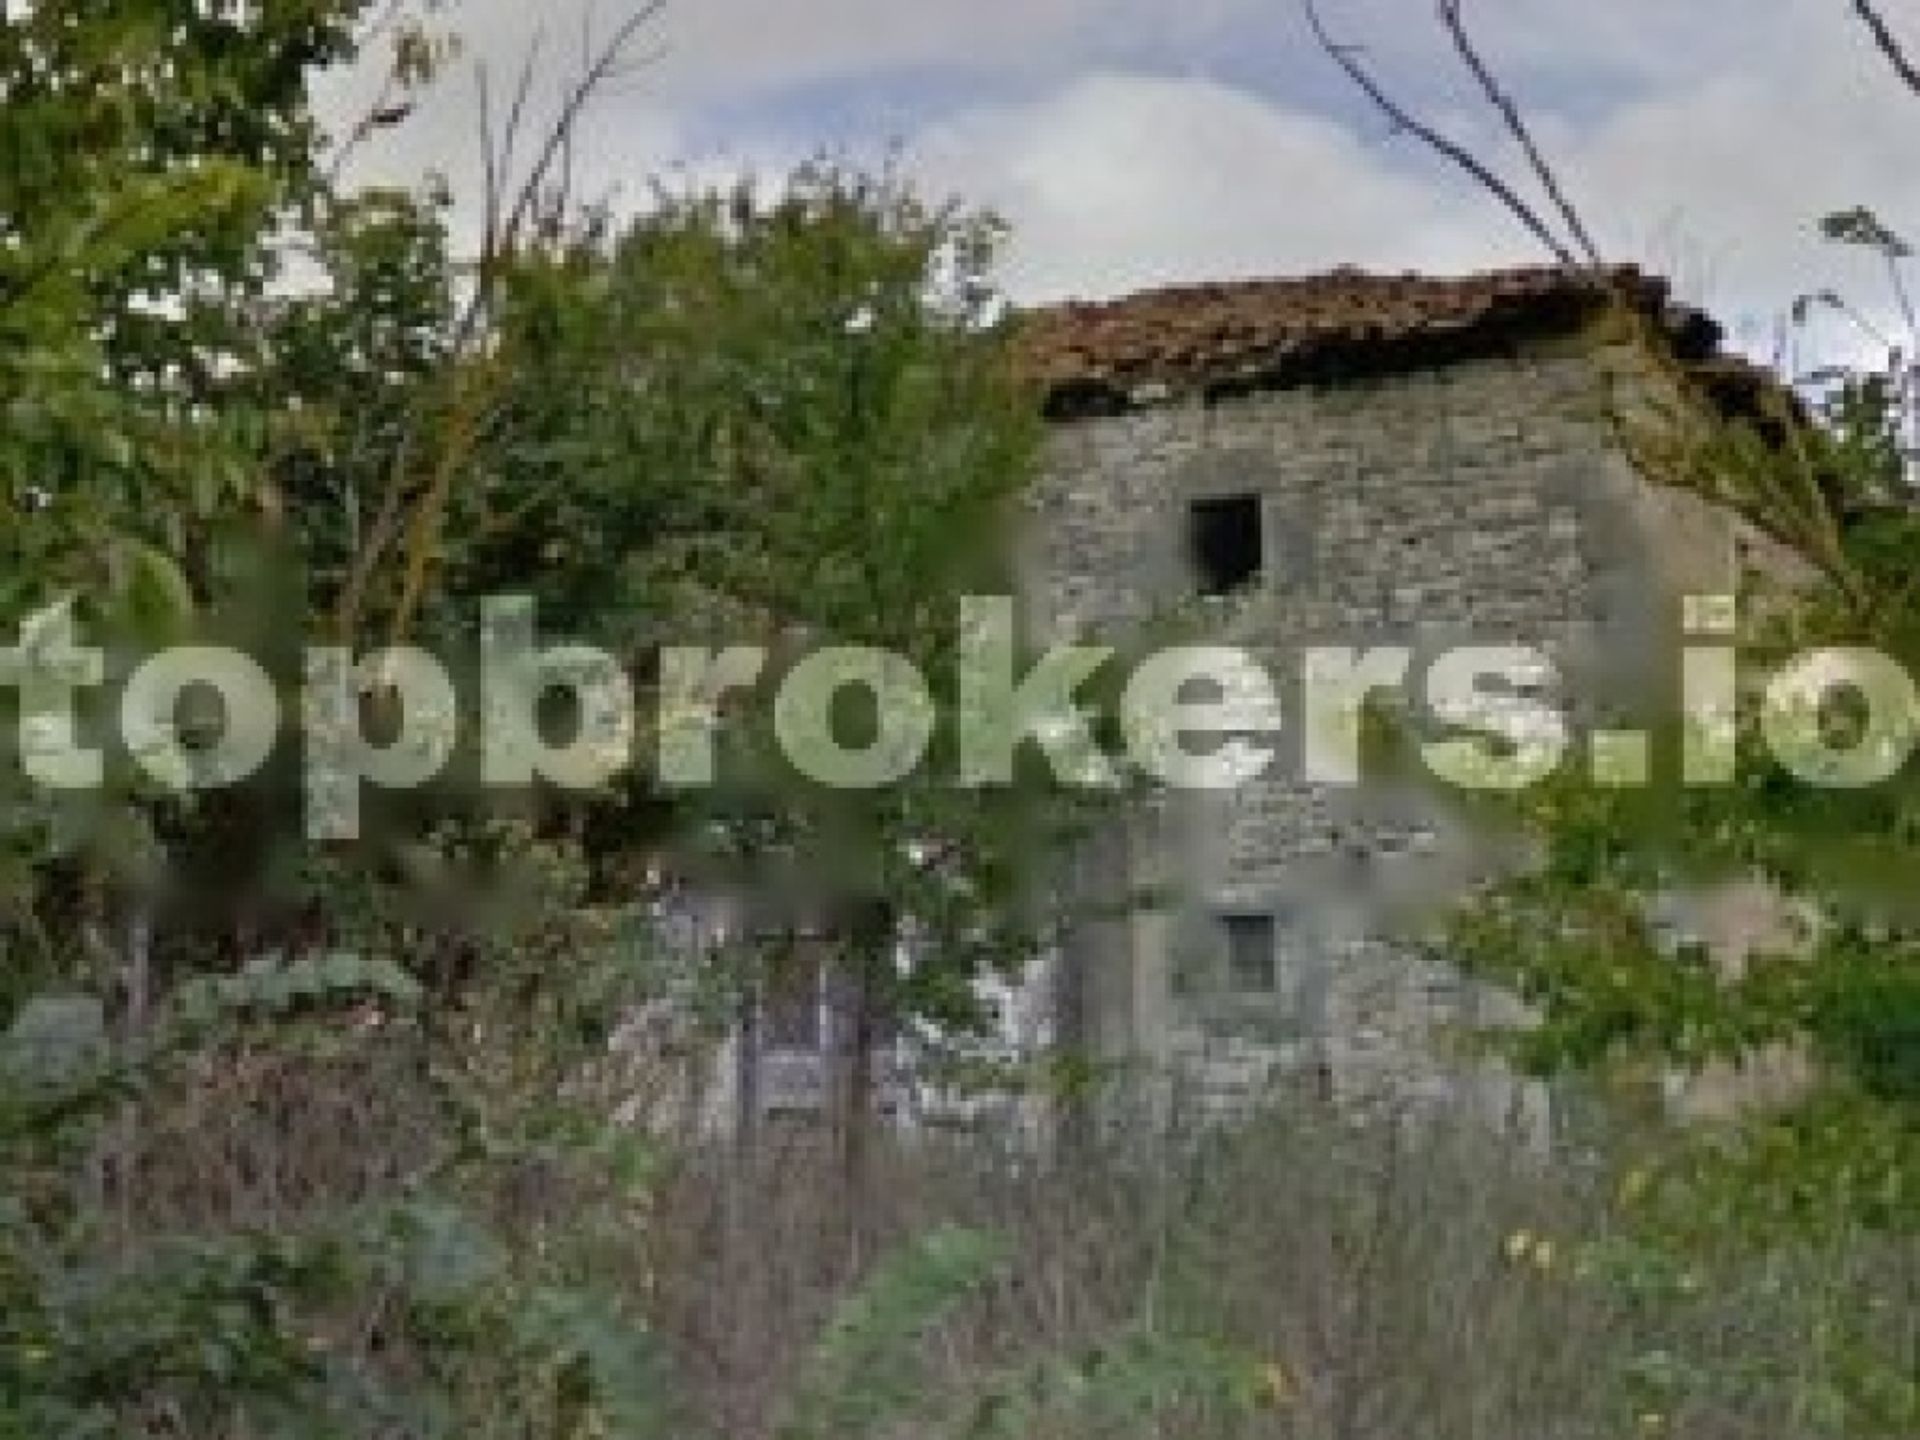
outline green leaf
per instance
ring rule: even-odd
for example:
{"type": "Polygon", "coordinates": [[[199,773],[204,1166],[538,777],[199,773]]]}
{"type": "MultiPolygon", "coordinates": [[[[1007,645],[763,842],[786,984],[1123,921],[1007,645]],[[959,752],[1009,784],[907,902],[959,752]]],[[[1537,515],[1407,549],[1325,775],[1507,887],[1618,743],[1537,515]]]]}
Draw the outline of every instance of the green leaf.
{"type": "Polygon", "coordinates": [[[102,1001],[91,996],[44,996],[28,1000],[0,1041],[0,1078],[33,1090],[65,1090],[86,1082],[98,1074],[112,1053],[102,1001]]]}
{"type": "Polygon", "coordinates": [[[920,1348],[927,1333],[990,1278],[1006,1253],[1002,1241],[981,1231],[944,1227],[931,1232],[892,1255],[841,1306],[814,1351],[801,1378],[792,1418],[781,1432],[783,1440],[851,1440],[880,1433],[885,1425],[922,1412],[928,1403],[920,1348]]]}
{"type": "Polygon", "coordinates": [[[141,541],[124,541],[118,612],[120,618],[135,638],[157,645],[177,643],[186,636],[197,607],[191,586],[176,559],[141,541]]]}

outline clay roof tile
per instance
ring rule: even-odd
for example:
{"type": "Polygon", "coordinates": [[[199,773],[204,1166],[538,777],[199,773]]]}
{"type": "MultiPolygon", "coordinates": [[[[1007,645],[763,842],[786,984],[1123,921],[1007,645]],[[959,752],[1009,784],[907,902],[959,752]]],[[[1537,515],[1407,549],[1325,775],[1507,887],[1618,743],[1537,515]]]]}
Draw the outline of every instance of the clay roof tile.
{"type": "MultiPolygon", "coordinates": [[[[1373,274],[1344,266],[1319,276],[1169,286],[1106,302],[1071,302],[1028,313],[1022,330],[1021,365],[1046,391],[1054,414],[1087,406],[1122,404],[1144,385],[1163,395],[1207,393],[1221,386],[1286,385],[1387,369],[1419,368],[1506,350],[1520,338],[1576,330],[1617,297],[1662,320],[1670,309],[1667,285],[1628,266],[1599,272],[1542,267],[1501,270],[1455,278],[1373,274]]],[[[1702,318],[1689,313],[1686,321],[1697,330],[1702,318]]]]}

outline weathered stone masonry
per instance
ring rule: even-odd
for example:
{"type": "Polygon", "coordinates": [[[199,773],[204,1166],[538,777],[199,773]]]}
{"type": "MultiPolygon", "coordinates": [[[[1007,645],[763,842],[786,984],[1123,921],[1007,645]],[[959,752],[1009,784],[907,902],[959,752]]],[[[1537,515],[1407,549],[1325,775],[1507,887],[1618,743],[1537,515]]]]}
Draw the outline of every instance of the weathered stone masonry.
{"type": "MultiPolygon", "coordinates": [[[[1572,705],[1595,714],[1673,657],[1680,594],[1732,590],[1747,533],[1731,515],[1639,476],[1619,444],[1614,417],[1623,396],[1661,384],[1636,344],[1591,323],[1564,325],[1557,313],[1543,335],[1500,334],[1483,355],[1235,387],[1227,394],[1147,380],[1110,413],[1063,418],[1054,426],[1045,480],[1029,500],[1029,598],[1043,640],[1126,637],[1172,615],[1180,635],[1240,645],[1265,660],[1287,703],[1289,727],[1269,776],[1232,794],[1164,796],[1108,829],[1082,858],[1082,891],[1112,901],[1143,885],[1166,887],[1176,903],[1079,926],[1065,954],[1069,1023],[1096,1055],[1139,1060],[1210,1105],[1234,1102],[1286,1075],[1313,1075],[1339,1095],[1468,1096],[1504,1110],[1538,1100],[1452,1055],[1444,1036],[1458,1021],[1490,1018],[1499,1002],[1464,984],[1417,941],[1423,921],[1491,861],[1442,796],[1425,786],[1381,781],[1354,791],[1316,791],[1299,783],[1298,660],[1306,645],[1520,643],[1553,651],[1569,678],[1572,705]],[[1200,599],[1193,538],[1198,502],[1235,501],[1258,515],[1259,576],[1226,598],[1200,599]]],[[[1168,358],[1147,338],[1146,371],[1168,358]]]]}

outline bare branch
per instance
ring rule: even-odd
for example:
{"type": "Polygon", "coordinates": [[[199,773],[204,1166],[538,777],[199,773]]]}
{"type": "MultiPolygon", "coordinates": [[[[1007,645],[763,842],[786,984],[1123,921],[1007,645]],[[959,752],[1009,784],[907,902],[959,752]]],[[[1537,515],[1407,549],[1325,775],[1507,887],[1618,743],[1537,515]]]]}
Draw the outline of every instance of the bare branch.
{"type": "Polygon", "coordinates": [[[1867,27],[1875,43],[1902,81],[1912,90],[1920,95],[1920,66],[1909,55],[1890,24],[1880,12],[1874,0],[1853,0],[1853,9],[1867,27]]]}
{"type": "Polygon", "coordinates": [[[628,49],[635,37],[665,9],[666,0],[651,0],[622,22],[570,89],[519,194],[506,226],[509,240],[517,236],[530,217],[550,173],[559,158],[567,140],[577,126],[587,104],[602,86],[620,72],[628,49]]]}
{"type": "Polygon", "coordinates": [[[504,189],[509,180],[544,38],[537,32],[523,58],[503,127],[496,131],[492,117],[491,74],[483,62],[476,69],[479,102],[484,188],[483,225],[477,271],[483,279],[476,295],[484,298],[484,277],[492,275],[504,236],[502,221],[504,189]]]}
{"type": "MultiPolygon", "coordinates": [[[[570,130],[564,141],[558,166],[559,176],[556,185],[555,207],[564,213],[571,208],[576,167],[577,134],[570,130]]],[[[583,75],[593,62],[595,19],[591,3],[581,14],[578,64],[583,75]]]]}
{"type": "MultiPolygon", "coordinates": [[[[523,59],[500,139],[499,171],[503,176],[511,174],[526,116],[527,109],[545,40],[544,33],[535,33],[523,59]]],[[[570,128],[563,119],[556,124],[561,130],[570,128]]]]}
{"type": "Polygon", "coordinates": [[[487,69],[483,63],[476,70],[477,109],[482,177],[482,261],[483,269],[488,258],[485,252],[486,238],[498,232],[501,210],[501,181],[493,115],[491,79],[487,69]]]}
{"type": "Polygon", "coordinates": [[[509,174],[535,74],[531,60],[522,68],[503,128],[496,134],[488,75],[480,71],[481,125],[486,192],[481,258],[470,294],[451,331],[446,392],[421,417],[422,426],[445,417],[438,450],[423,476],[415,476],[415,446],[404,440],[389,475],[374,523],[344,582],[334,617],[338,633],[349,638],[357,631],[376,570],[397,547],[402,573],[389,630],[396,644],[405,636],[419,608],[437,551],[440,527],[456,478],[480,440],[505,370],[500,357],[485,348],[485,335],[504,261],[514,256],[530,223],[535,223],[556,164],[560,164],[589,103],[604,86],[626,70],[634,38],[663,12],[668,0],[646,0],[619,25],[567,89],[527,173],[514,185],[509,174]]]}
{"type": "Polygon", "coordinates": [[[1836,291],[1826,289],[1797,297],[1792,308],[1793,317],[1798,320],[1816,304],[1833,311],[1846,319],[1866,338],[1884,349],[1893,349],[1896,343],[1886,332],[1873,323],[1836,291]]]}
{"type": "Polygon", "coordinates": [[[1302,0],[1303,9],[1319,45],[1397,129],[1409,133],[1460,169],[1495,198],[1551,253],[1558,263],[1573,269],[1580,262],[1539,214],[1499,175],[1461,145],[1415,117],[1394,99],[1359,59],[1356,47],[1336,42],[1327,31],[1317,0],[1302,0]]]}
{"type": "MultiPolygon", "coordinates": [[[[414,106],[401,98],[410,86],[397,61],[383,78],[380,88],[350,130],[345,140],[337,145],[324,173],[326,188],[333,189],[340,185],[353,158],[375,133],[407,118],[414,106]]],[[[411,0],[386,0],[365,22],[354,43],[355,53],[362,54],[398,35],[411,12],[411,0]]]]}
{"type": "Polygon", "coordinates": [[[1577,210],[1569,200],[1557,174],[1542,152],[1518,107],[1479,52],[1470,35],[1462,13],[1464,0],[1438,0],[1440,19],[1450,35],[1455,48],[1489,102],[1499,112],[1510,134],[1518,142],[1529,164],[1589,264],[1598,269],[1604,264],[1601,254],[1577,210]]]}
{"type": "MultiPolygon", "coordinates": [[[[393,645],[402,642],[421,604],[438,545],[439,530],[456,477],[478,440],[484,416],[504,370],[499,356],[488,356],[470,383],[471,389],[458,394],[452,437],[415,508],[405,544],[403,574],[390,630],[393,645]]],[[[487,237],[488,250],[496,260],[514,255],[525,227],[537,219],[536,210],[551,173],[564,154],[589,102],[601,87],[620,72],[634,38],[665,9],[666,0],[650,0],[622,21],[567,92],[498,234],[487,237]]],[[[482,271],[456,334],[456,344],[463,349],[471,342],[487,312],[496,275],[482,271]]],[[[531,59],[523,72],[503,143],[514,145],[532,75],[531,59]]]]}
{"type": "Polygon", "coordinates": [[[1889,282],[1907,330],[1910,345],[1920,347],[1920,312],[1916,311],[1915,300],[1900,260],[1891,255],[1884,257],[1889,276],[1889,282]]]}

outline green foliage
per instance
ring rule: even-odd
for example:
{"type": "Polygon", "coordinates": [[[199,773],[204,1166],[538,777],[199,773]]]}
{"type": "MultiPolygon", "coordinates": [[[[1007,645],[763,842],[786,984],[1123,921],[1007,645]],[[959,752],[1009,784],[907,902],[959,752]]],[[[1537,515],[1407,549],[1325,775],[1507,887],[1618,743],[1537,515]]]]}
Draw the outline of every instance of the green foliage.
{"type": "MultiPolygon", "coordinates": [[[[308,108],[313,74],[354,59],[365,21],[388,26],[392,87],[425,83],[445,53],[406,12],[344,0],[245,5],[45,0],[0,27],[0,206],[8,231],[0,262],[0,618],[45,628],[67,613],[112,644],[107,688],[152,646],[206,640],[247,648],[291,697],[300,640],[421,639],[455,658],[473,640],[473,600],[505,589],[535,594],[548,630],[613,648],[635,666],[662,643],[727,638],[879,645],[913,657],[950,700],[960,594],[999,588],[1004,518],[1038,456],[1038,411],[1007,365],[1007,331],[986,274],[999,227],[962,207],[927,205],[896,179],[809,166],[768,202],[755,190],[669,195],[627,229],[563,213],[464,268],[448,237],[449,193],[344,190],[308,108]]],[[[377,807],[362,845],[305,845],[298,777],[282,762],[230,794],[183,798],[116,764],[101,795],[57,796],[4,775],[0,826],[0,1433],[562,1438],[686,1434],[630,1269],[661,1167],[657,1147],[619,1124],[608,1042],[623,1017],[661,991],[630,896],[636,862],[668,847],[781,870],[856,924],[841,960],[887,1022],[983,1023],[973,978],[1022,966],[1038,942],[1019,904],[1051,808],[1025,792],[961,797],[946,785],[952,734],[912,784],[846,802],[771,764],[764,724],[752,713],[727,732],[738,781],[713,797],[660,796],[642,766],[595,799],[478,795],[463,753],[447,786],[377,807]],[[904,916],[913,917],[924,960],[903,977],[886,961],[904,916]]],[[[794,1433],[872,1432],[920,1403],[909,1343],[981,1283],[994,1249],[981,1236],[940,1231],[861,1290],[820,1344],[794,1433]]],[[[1186,1360],[1122,1347],[1073,1373],[1173,1377],[1186,1360]]]]}
{"type": "Polygon", "coordinates": [[[453,1151],[444,1179],[420,1156],[423,1194],[315,1213],[298,1228],[222,1227],[203,1235],[126,1233],[88,1197],[87,1162],[118,1153],[134,1116],[160,1113],[215,1060],[237,1057],[236,1042],[265,1046],[282,1058],[364,1050],[407,1028],[419,985],[389,963],[334,956],[209,978],[180,988],[168,1023],[137,1042],[116,1042],[95,999],[46,997],[24,1007],[0,1043],[0,1288],[6,1300],[0,1331],[0,1412],[44,1428],[19,1433],[119,1434],[134,1415],[170,1412],[195,1425],[243,1415],[274,1435],[361,1435],[378,1415],[407,1435],[588,1434],[600,1423],[632,1436],[670,1433],[666,1376],[629,1302],[584,1278],[542,1270],[492,1230],[482,1207],[432,1199],[439,1190],[473,1196],[530,1162],[606,1177],[618,1189],[645,1180],[620,1147],[608,1145],[609,1121],[567,1133],[555,1126],[556,1102],[532,1097],[549,1118],[536,1135],[513,1133],[484,1088],[469,1098],[490,1138],[487,1146],[453,1151]],[[341,1320],[377,1298],[391,1345],[419,1353],[426,1370],[409,1380],[342,1346],[341,1320]],[[516,1376],[512,1401],[491,1398],[500,1374],[516,1376]]]}
{"type": "Polygon", "coordinates": [[[0,1044],[0,1148],[6,1179],[0,1183],[0,1314],[0,1411],[23,1427],[20,1434],[118,1434],[130,1416],[155,1403],[207,1414],[235,1407],[293,1405],[317,1379],[312,1357],[290,1315],[294,1303],[324,1294],[338,1271],[328,1246],[290,1238],[240,1233],[210,1238],[164,1237],[126,1249],[110,1244],[82,1189],[78,1162],[108,1137],[116,1108],[142,1095],[176,1051],[115,1044],[98,1000],[77,996],[34,1000],[20,1010],[0,1044]]]}
{"type": "MultiPolygon", "coordinates": [[[[1453,929],[1464,960],[1529,1001],[1538,1023],[1496,1040],[1534,1072],[1622,1079],[1809,1059],[1818,1073],[1796,1092],[1703,1131],[1654,1130],[1627,1167],[1634,1198],[1622,1285],[1653,1284],[1651,1323],[1679,1337],[1703,1297],[1770,1267],[1851,1270],[1856,1256],[1876,1246],[1904,1266],[1920,1225],[1920,924],[1911,899],[1920,832],[1920,776],[1912,769],[1868,790],[1815,787],[1789,773],[1763,743],[1756,678],[1789,657],[1820,646],[1876,649],[1913,672],[1920,659],[1920,614],[1910,573],[1920,528],[1908,481],[1915,395],[1907,348],[1891,343],[1887,369],[1829,369],[1801,410],[1779,398],[1756,425],[1674,410],[1659,433],[1628,434],[1651,474],[1735,508],[1810,564],[1814,579],[1751,574],[1741,660],[1748,684],[1739,719],[1738,783],[1694,789],[1663,773],[1652,790],[1610,790],[1565,777],[1524,799],[1513,816],[1540,843],[1541,867],[1478,898],[1453,929]],[[1761,881],[1798,915],[1797,934],[1770,942],[1779,953],[1718,957],[1665,923],[1675,898],[1726,881],[1761,881]]],[[[1737,1382],[1817,1434],[1909,1434],[1916,1422],[1910,1340],[1891,1316],[1851,1312],[1843,1292],[1796,1357],[1757,1357],[1737,1382]]],[[[1682,1393],[1709,1388],[1718,1368],[1696,1335],[1654,1354],[1627,1380],[1664,1414],[1682,1393]]],[[[1824,220],[1827,238],[1880,253],[1904,308],[1907,244],[1866,209],[1824,220]]],[[[1855,315],[1840,297],[1822,292],[1795,308],[1802,322],[1814,304],[1855,315]]]]}
{"type": "Polygon", "coordinates": [[[826,1327],[798,1378],[791,1415],[778,1433],[787,1440],[930,1433],[975,1440],[1043,1434],[1154,1435],[1174,1416],[1214,1422],[1251,1417],[1271,1395],[1271,1380],[1260,1367],[1229,1346],[1171,1333],[1145,1323],[1129,1326],[1095,1344],[1030,1358],[961,1384],[937,1379],[928,1367],[929,1340],[1005,1270],[1005,1244],[978,1231],[940,1227],[901,1247],[849,1294],[826,1327]]]}
{"type": "Polygon", "coordinates": [[[973,1403],[967,1422],[950,1433],[966,1440],[1017,1440],[1031,1435],[1062,1432],[1106,1436],[1156,1436],[1176,1417],[1207,1434],[1256,1417],[1263,1405],[1275,1403],[1274,1382],[1260,1367],[1233,1349],[1210,1341],[1163,1334],[1143,1326],[1080,1354],[1046,1356],[991,1387],[973,1403]]]}
{"type": "Polygon", "coordinates": [[[780,1431],[784,1440],[849,1440],[885,1434],[889,1425],[926,1414],[930,1399],[922,1347],[930,1329],[990,1278],[1001,1257],[1000,1247],[986,1234],[943,1228],[930,1232],[888,1259],[841,1307],[826,1329],[798,1383],[793,1415],[780,1431]]]}
{"type": "MultiPolygon", "coordinates": [[[[417,1053],[416,1106],[436,1104],[432,1078],[472,1079],[451,1033],[435,1037],[420,1005],[450,977],[419,964],[423,933],[387,854],[307,857],[294,875],[273,874],[299,824],[268,777],[247,793],[189,805],[119,773],[102,796],[53,797],[19,783],[11,752],[1,797],[0,936],[8,964],[0,1044],[0,1434],[28,1436],[152,1433],[307,1436],[649,1433],[664,1390],[628,1307],[494,1237],[486,1202],[540,1134],[540,1153],[624,1187],[639,1173],[599,1127],[520,1124],[502,1133],[498,1083],[434,1113],[437,1133],[402,1169],[418,1193],[326,1198],[271,1216],[229,1214],[217,1170],[184,1177],[208,1196],[187,1227],[147,1192],[171,1161],[150,1138],[223,1091],[244,1112],[248,1083],[302,1083],[315,1104],[353,1061],[417,1053]],[[441,1177],[449,1136],[475,1114],[494,1125],[485,1151],[454,1151],[461,1172],[441,1177]],[[283,922],[258,935],[255,915],[332,915],[332,936],[283,922]],[[193,893],[196,873],[224,881],[216,902],[160,908],[193,893]]],[[[9,242],[0,249],[0,505],[0,617],[15,623],[66,595],[76,618],[129,653],[220,632],[270,662],[316,628],[310,603],[336,593],[391,474],[442,443],[441,377],[453,348],[457,285],[441,218],[445,197],[337,193],[308,101],[314,72],[354,58],[363,0],[298,0],[268,5],[40,2],[0,24],[0,203],[9,242]],[[314,272],[276,290],[286,256],[297,249],[314,272]]],[[[606,1032],[602,1012],[632,993],[586,987],[512,1053],[561,1072],[606,1032]]],[[[393,61],[401,90],[427,80],[439,52],[402,16],[393,61]]],[[[524,940],[581,898],[563,885],[531,924],[498,928],[494,952],[541,958],[524,940]]]]}
{"type": "Polygon", "coordinates": [[[446,602],[507,587],[534,593],[555,633],[584,633],[639,662],[661,645],[761,643],[774,652],[773,674],[726,714],[717,787],[660,796],[642,769],[596,815],[601,855],[659,845],[662,804],[677,823],[664,842],[689,868],[781,883],[837,916],[913,917],[924,961],[902,976],[874,948],[892,944],[893,924],[849,925],[837,966],[865,990],[877,1014],[964,1030],[983,1024],[973,978],[1023,970],[1040,938],[1017,900],[1069,810],[1032,786],[963,792],[953,785],[960,597],[1003,592],[1007,521],[1039,458],[1039,410],[1009,365],[1007,329],[987,270],[1001,231],[991,217],[922,200],[900,181],[816,164],[767,197],[762,187],[657,194],[653,210],[622,231],[592,227],[557,252],[532,258],[504,278],[499,353],[539,357],[499,375],[495,426],[478,446],[475,474],[452,499],[446,602]],[[926,763],[904,783],[880,792],[836,792],[796,772],[772,737],[770,687],[798,652],[822,644],[876,647],[907,658],[931,683],[941,724],[926,763]]]}
{"type": "Polygon", "coordinates": [[[253,352],[243,306],[276,272],[273,224],[302,205],[317,184],[317,135],[308,109],[307,68],[346,59],[363,0],[325,0],[271,7],[254,23],[225,8],[188,3],[96,5],[40,0],[0,28],[0,77],[9,101],[0,122],[0,202],[12,240],[0,258],[0,392],[8,397],[7,435],[0,442],[0,495],[31,523],[5,527],[0,615],[41,603],[53,585],[101,590],[115,579],[102,562],[120,540],[143,541],[178,559],[192,519],[207,517],[195,498],[203,474],[239,461],[253,417],[205,408],[226,388],[221,369],[253,352]]]}
{"type": "Polygon", "coordinates": [[[385,959],[367,960],[349,953],[282,961],[272,956],[255,957],[237,974],[192,978],[177,987],[171,1001],[182,1024],[205,1027],[219,1018],[275,1019],[290,1016],[304,1008],[338,1005],[342,1000],[367,1001],[410,1007],[420,1002],[421,988],[417,981],[396,963],[385,959]]]}

